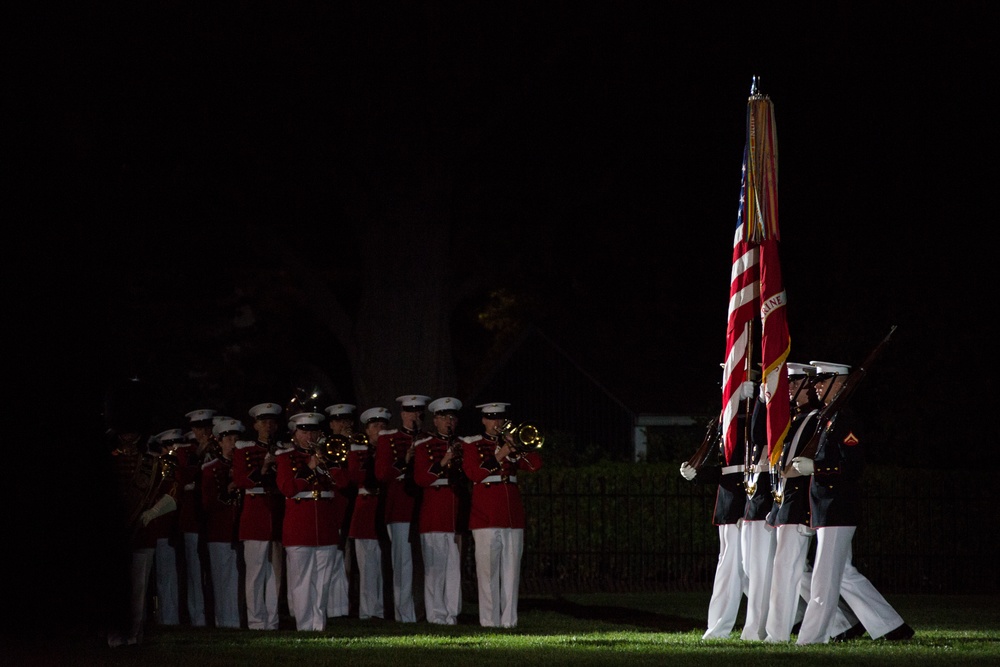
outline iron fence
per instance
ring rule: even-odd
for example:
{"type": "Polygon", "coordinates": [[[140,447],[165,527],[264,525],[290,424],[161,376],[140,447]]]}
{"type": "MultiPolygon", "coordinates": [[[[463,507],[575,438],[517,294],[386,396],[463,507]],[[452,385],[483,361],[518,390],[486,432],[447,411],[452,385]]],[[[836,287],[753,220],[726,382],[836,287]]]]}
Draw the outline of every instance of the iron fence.
{"type": "MultiPolygon", "coordinates": [[[[598,469],[544,470],[519,478],[527,513],[521,588],[523,592],[702,590],[711,588],[718,554],[718,535],[712,519],[716,487],[687,482],[678,476],[675,466],[625,464],[598,469]]],[[[985,566],[992,560],[986,523],[989,519],[984,473],[950,472],[871,467],[866,473],[863,519],[854,539],[854,563],[884,593],[945,593],[998,592],[997,569],[985,566]]]]}

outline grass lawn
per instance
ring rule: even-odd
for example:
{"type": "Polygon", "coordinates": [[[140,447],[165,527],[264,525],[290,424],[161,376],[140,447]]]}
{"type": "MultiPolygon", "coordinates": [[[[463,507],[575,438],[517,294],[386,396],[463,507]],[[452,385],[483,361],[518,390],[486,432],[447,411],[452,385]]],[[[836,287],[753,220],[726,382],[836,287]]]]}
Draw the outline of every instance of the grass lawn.
{"type": "Polygon", "coordinates": [[[326,632],[224,630],[176,628],[151,628],[141,646],[111,649],[84,623],[51,633],[39,628],[12,638],[3,651],[7,665],[140,665],[144,667],[209,665],[254,667],[267,665],[434,666],[443,665],[573,667],[669,665],[696,665],[718,667],[721,661],[744,666],[774,667],[807,661],[812,665],[1000,665],[1000,596],[889,596],[890,601],[917,633],[913,640],[902,642],[873,641],[866,636],[846,643],[803,647],[740,641],[737,630],[729,640],[702,642],[708,593],[652,593],[648,594],[585,594],[560,597],[527,596],[520,599],[518,628],[507,630],[487,630],[479,627],[475,606],[468,606],[455,627],[332,618],[326,632]]]}

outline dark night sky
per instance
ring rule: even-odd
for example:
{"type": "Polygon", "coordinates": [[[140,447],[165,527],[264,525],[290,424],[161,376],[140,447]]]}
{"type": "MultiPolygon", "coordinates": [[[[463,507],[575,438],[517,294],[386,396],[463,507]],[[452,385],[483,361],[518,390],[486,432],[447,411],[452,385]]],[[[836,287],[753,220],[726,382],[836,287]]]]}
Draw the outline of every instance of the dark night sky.
{"type": "MultiPolygon", "coordinates": [[[[987,169],[995,157],[996,131],[989,104],[997,61],[991,33],[998,17],[988,2],[958,2],[916,12],[905,3],[767,4],[766,8],[715,9],[623,8],[618,2],[502,3],[491,10],[441,2],[404,13],[353,2],[328,9],[212,11],[164,3],[112,14],[85,4],[58,16],[31,17],[21,39],[7,47],[20,67],[8,75],[26,114],[10,145],[24,160],[7,166],[25,206],[15,225],[10,281],[24,316],[17,333],[46,350],[26,356],[20,393],[33,405],[78,404],[67,386],[86,391],[94,369],[121,363],[107,346],[102,314],[120,309],[131,293],[110,283],[108,266],[163,267],[189,295],[256,242],[245,235],[248,218],[311,249],[326,252],[342,235],[337,222],[357,207],[410,186],[413,172],[427,168],[428,145],[443,152],[475,135],[474,149],[457,164],[456,215],[485,241],[471,262],[490,257],[492,237],[542,239],[538,292],[553,301],[550,332],[586,366],[641,411],[672,411],[663,401],[717,392],[715,370],[723,354],[730,255],[751,76],[775,104],[779,143],[782,250],[794,360],[857,361],[896,323],[899,346],[887,363],[885,381],[905,382],[915,401],[929,384],[949,393],[977,386],[966,375],[988,348],[982,299],[991,293],[984,274],[993,233],[987,169]]],[[[415,231],[415,240],[432,253],[434,242],[415,231]]]]}

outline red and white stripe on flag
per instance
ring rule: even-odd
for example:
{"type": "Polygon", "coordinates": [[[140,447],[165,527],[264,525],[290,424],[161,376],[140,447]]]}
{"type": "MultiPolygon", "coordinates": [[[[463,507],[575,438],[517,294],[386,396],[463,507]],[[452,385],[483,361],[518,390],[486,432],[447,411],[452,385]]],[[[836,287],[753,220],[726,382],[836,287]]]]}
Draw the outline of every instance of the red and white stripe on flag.
{"type": "Polygon", "coordinates": [[[737,431],[741,384],[748,379],[749,359],[752,355],[752,321],[757,314],[758,294],[758,250],[755,244],[748,242],[744,225],[746,177],[746,163],[744,160],[743,181],[741,188],[740,209],[734,238],[726,344],[726,356],[723,370],[722,391],[722,424],[723,448],[727,466],[731,464],[734,450],[739,437],[737,431]]]}

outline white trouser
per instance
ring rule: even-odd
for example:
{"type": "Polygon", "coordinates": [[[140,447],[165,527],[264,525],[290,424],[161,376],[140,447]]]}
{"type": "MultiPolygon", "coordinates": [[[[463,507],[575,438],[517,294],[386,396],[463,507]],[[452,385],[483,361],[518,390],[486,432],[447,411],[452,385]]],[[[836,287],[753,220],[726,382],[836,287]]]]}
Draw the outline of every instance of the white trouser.
{"type": "Polygon", "coordinates": [[[156,591],[158,602],[158,624],[171,626],[179,624],[178,585],[178,574],[175,548],[169,544],[169,538],[161,537],[156,540],[154,560],[156,591]]]}
{"type": "Polygon", "coordinates": [[[231,542],[207,542],[214,600],[215,627],[222,628],[240,628],[239,599],[239,577],[237,561],[237,553],[231,542]]]}
{"type": "Polygon", "coordinates": [[[199,534],[187,532],[184,535],[184,544],[186,580],[186,593],[188,613],[191,625],[197,627],[202,627],[206,625],[202,568],[199,552],[199,534]]]}
{"type": "Polygon", "coordinates": [[[524,535],[523,529],[501,528],[486,528],[473,530],[478,591],[480,625],[484,627],[504,627],[511,628],[517,625],[518,590],[524,535]]]}
{"type": "Polygon", "coordinates": [[[433,532],[420,534],[424,566],[425,582],[424,587],[426,620],[431,623],[455,625],[461,609],[461,593],[460,536],[452,532],[433,532]]]}
{"type": "Polygon", "coordinates": [[[743,521],[740,532],[742,569],[747,581],[747,602],[745,623],[741,636],[742,640],[763,640],[766,636],[766,626],[769,604],[769,596],[771,588],[772,566],[776,545],[775,529],[763,520],[743,521]]]}
{"type": "Polygon", "coordinates": [[[776,527],[776,545],[773,563],[768,615],[766,621],[766,642],[788,642],[794,625],[801,592],[805,589],[807,598],[809,588],[807,566],[808,551],[814,531],[807,526],[799,524],[787,524],[776,527]]]}
{"type": "Polygon", "coordinates": [[[718,526],[720,549],[708,614],[708,627],[702,639],[728,638],[735,624],[746,582],[741,563],[740,529],[738,524],[725,524],[718,526]]]}
{"type": "Polygon", "coordinates": [[[274,548],[274,542],[261,540],[243,540],[243,549],[245,568],[245,594],[247,613],[248,628],[258,630],[278,630],[279,622],[278,604],[279,584],[276,571],[272,559],[277,552],[274,548]]]}
{"type": "Polygon", "coordinates": [[[852,542],[856,526],[832,526],[817,528],[817,544],[811,583],[810,597],[797,642],[800,645],[828,642],[833,633],[833,623],[841,596],[874,640],[903,624],[903,619],[867,579],[852,564],[852,542]]]}
{"type": "Polygon", "coordinates": [[[388,533],[391,544],[391,555],[393,582],[395,620],[398,622],[411,623],[416,621],[413,594],[413,570],[412,547],[409,540],[411,526],[410,522],[400,522],[387,524],[388,533]]]}
{"type": "Polygon", "coordinates": [[[358,570],[359,592],[359,602],[358,613],[359,619],[367,619],[373,617],[383,618],[384,613],[383,602],[382,553],[378,539],[354,539],[353,544],[358,570]]]}
{"type": "Polygon", "coordinates": [[[326,606],[328,617],[342,617],[349,615],[349,584],[345,562],[344,552],[334,544],[330,581],[326,606]]]}
{"type": "Polygon", "coordinates": [[[334,557],[334,552],[339,552],[335,544],[322,546],[286,546],[286,572],[289,603],[298,630],[326,630],[327,612],[326,604],[329,593],[334,557]]]}

